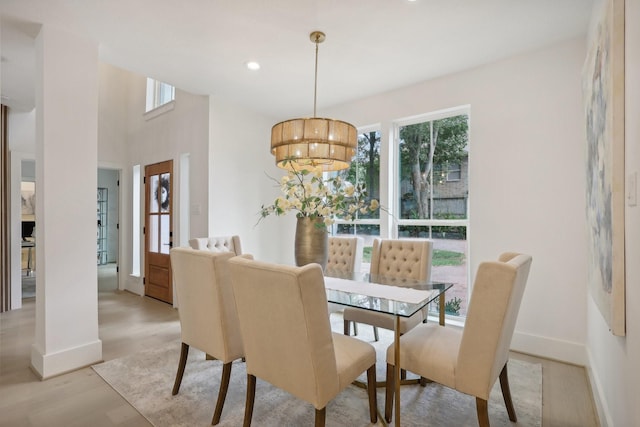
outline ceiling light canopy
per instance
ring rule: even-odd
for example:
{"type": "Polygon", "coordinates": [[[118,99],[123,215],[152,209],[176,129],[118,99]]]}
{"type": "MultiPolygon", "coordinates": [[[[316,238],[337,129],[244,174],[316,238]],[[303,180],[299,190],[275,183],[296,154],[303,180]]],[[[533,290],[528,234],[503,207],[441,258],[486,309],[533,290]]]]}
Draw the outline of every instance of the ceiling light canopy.
{"type": "Polygon", "coordinates": [[[319,31],[315,31],[310,34],[310,39],[316,45],[315,58],[314,100],[313,118],[300,118],[292,119],[278,123],[272,127],[271,140],[271,151],[275,156],[277,166],[284,169],[319,169],[323,171],[334,171],[348,168],[357,148],[357,131],[354,126],[346,122],[339,120],[316,117],[318,54],[318,44],[323,42],[326,38],[325,34],[319,31]]]}

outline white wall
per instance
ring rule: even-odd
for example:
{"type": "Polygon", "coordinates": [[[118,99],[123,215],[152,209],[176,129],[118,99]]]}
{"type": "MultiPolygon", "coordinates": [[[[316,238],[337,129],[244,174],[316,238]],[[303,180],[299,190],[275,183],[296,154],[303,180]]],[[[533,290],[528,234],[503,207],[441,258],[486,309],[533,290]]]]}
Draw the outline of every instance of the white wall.
{"type": "MultiPolygon", "coordinates": [[[[268,218],[257,224],[261,205],[271,203],[280,191],[268,177],[279,178],[284,172],[274,166],[274,159],[269,150],[270,128],[276,121],[222,99],[189,94],[177,89],[174,109],[147,121],[144,116],[146,77],[101,63],[100,72],[99,164],[123,165],[120,189],[123,202],[120,239],[124,247],[120,261],[121,270],[126,277],[131,270],[131,167],[136,164],[145,165],[170,159],[174,159],[174,206],[180,203],[179,184],[180,155],[188,153],[190,186],[188,207],[190,226],[190,238],[206,236],[236,234],[240,236],[244,252],[253,254],[257,259],[293,264],[293,241],[295,229],[295,217],[268,218]]],[[[123,287],[139,294],[143,294],[141,278],[128,276],[123,287]]],[[[178,234],[180,217],[174,218],[174,244],[185,239],[178,234]]]]}
{"type": "MultiPolygon", "coordinates": [[[[587,312],[587,346],[592,384],[603,427],[632,426],[640,426],[640,406],[637,401],[640,394],[640,290],[638,286],[640,275],[640,242],[637,237],[640,233],[640,208],[636,206],[627,206],[625,210],[626,248],[626,337],[615,337],[609,331],[606,323],[592,299],[588,297],[587,312]]],[[[640,83],[637,77],[640,73],[640,28],[637,24],[640,20],[640,0],[626,0],[625,95],[625,140],[626,174],[640,173],[640,121],[636,119],[640,114],[640,83]]]]}
{"type": "Polygon", "coordinates": [[[35,153],[35,109],[29,112],[14,111],[13,109],[9,109],[8,120],[7,138],[9,142],[9,147],[11,151],[14,151],[30,153],[35,153]]]}
{"type": "MultiPolygon", "coordinates": [[[[512,345],[515,350],[581,364],[586,364],[585,341],[586,298],[585,173],[584,129],[581,96],[581,70],[586,50],[584,39],[580,38],[531,53],[369,98],[321,112],[322,116],[337,117],[359,126],[382,124],[382,135],[387,135],[393,120],[463,105],[470,104],[470,224],[469,237],[472,274],[480,261],[495,259],[502,251],[519,251],[533,255],[533,262],[512,345]]],[[[382,197],[381,204],[389,206],[390,202],[382,197]]]]}
{"type": "MultiPolygon", "coordinates": [[[[200,203],[202,207],[200,216],[191,217],[190,230],[195,235],[207,235],[207,194],[209,119],[208,96],[194,95],[177,89],[174,109],[152,118],[145,117],[146,77],[107,66],[101,76],[105,81],[105,87],[118,86],[127,90],[110,97],[102,97],[100,116],[105,122],[105,126],[101,127],[101,136],[108,135],[108,139],[125,141],[114,149],[101,146],[109,142],[101,140],[100,161],[106,160],[124,165],[122,170],[120,191],[123,204],[120,237],[125,249],[121,252],[121,271],[126,278],[124,287],[133,292],[143,295],[142,278],[130,276],[132,255],[131,242],[131,234],[138,231],[131,229],[132,179],[131,172],[132,167],[137,164],[141,165],[144,174],[144,166],[168,160],[173,160],[174,215],[173,240],[176,245],[181,240],[179,223],[181,219],[178,207],[181,202],[179,191],[180,185],[180,156],[189,153],[191,181],[190,198],[192,203],[200,203]],[[125,117],[112,110],[125,108],[125,117]],[[113,132],[111,126],[120,126],[124,131],[113,132]]],[[[144,190],[142,186],[140,203],[144,208],[144,190]]]]}
{"type": "Polygon", "coordinates": [[[36,91],[36,213],[38,224],[36,230],[36,258],[38,263],[36,281],[35,341],[32,347],[31,362],[33,369],[44,379],[102,360],[102,345],[98,335],[97,274],[95,253],[96,242],[97,133],[98,99],[98,46],[91,41],[70,34],[58,28],[43,26],[36,40],[37,75],[35,83],[36,91]]]}
{"type": "Polygon", "coordinates": [[[239,234],[244,253],[253,254],[257,259],[294,265],[293,243],[295,230],[295,215],[283,217],[269,217],[258,223],[260,207],[264,204],[270,204],[280,193],[269,176],[279,179],[285,172],[276,167],[274,158],[270,152],[271,127],[276,121],[212,97],[211,102],[211,136],[209,192],[210,196],[210,211],[209,236],[239,234]]]}

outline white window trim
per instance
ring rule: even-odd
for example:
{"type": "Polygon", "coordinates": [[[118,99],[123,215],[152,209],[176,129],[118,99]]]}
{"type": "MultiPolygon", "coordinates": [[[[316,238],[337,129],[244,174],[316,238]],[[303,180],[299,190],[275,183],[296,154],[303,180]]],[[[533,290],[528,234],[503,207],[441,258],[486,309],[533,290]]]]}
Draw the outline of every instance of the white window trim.
{"type": "Polygon", "coordinates": [[[144,113],[145,120],[148,120],[158,116],[168,111],[173,110],[175,99],[175,87],[167,83],[148,77],[147,77],[145,101],[145,115],[144,113]],[[168,101],[160,104],[161,93],[163,93],[163,88],[168,88],[170,91],[171,99],[168,101]]]}
{"type": "Polygon", "coordinates": [[[175,100],[174,100],[153,109],[145,113],[144,112],[144,116],[145,120],[150,120],[163,114],[174,109],[175,107],[175,100]]]}

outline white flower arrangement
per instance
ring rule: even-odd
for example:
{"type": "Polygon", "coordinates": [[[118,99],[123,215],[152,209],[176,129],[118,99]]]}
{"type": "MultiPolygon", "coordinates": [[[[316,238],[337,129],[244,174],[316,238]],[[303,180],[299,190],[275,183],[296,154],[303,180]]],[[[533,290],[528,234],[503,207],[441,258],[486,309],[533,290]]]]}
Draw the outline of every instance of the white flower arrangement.
{"type": "Polygon", "coordinates": [[[285,215],[291,211],[296,211],[296,217],[323,217],[324,226],[334,224],[336,217],[350,222],[356,218],[356,213],[366,214],[379,209],[379,201],[373,198],[370,202],[366,201],[367,192],[364,184],[358,184],[354,185],[337,176],[324,179],[321,171],[310,171],[306,169],[297,170],[293,168],[279,180],[279,185],[283,194],[276,199],[273,204],[267,206],[262,205],[260,213],[261,219],[273,214],[277,216],[285,215]]]}

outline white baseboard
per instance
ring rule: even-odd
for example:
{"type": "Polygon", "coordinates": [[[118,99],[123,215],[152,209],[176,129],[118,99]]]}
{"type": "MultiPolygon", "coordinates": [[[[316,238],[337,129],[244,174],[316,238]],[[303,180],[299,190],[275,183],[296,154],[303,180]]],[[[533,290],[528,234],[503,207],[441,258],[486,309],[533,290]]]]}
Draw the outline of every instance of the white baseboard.
{"type": "Polygon", "coordinates": [[[591,390],[595,405],[599,422],[601,427],[611,427],[614,425],[608,405],[606,397],[604,394],[600,379],[595,371],[590,367],[593,366],[593,362],[590,351],[587,355],[589,363],[587,369],[588,379],[591,386],[591,390]]]}
{"type": "Polygon", "coordinates": [[[126,277],[125,290],[140,296],[144,296],[144,286],[142,283],[142,278],[139,276],[130,275],[126,277]]]}
{"type": "Polygon", "coordinates": [[[85,367],[102,361],[102,341],[98,339],[83,345],[67,349],[53,353],[45,354],[34,344],[31,350],[31,366],[38,376],[43,380],[85,367]]]}
{"type": "Polygon", "coordinates": [[[522,333],[515,331],[511,343],[511,350],[529,354],[536,356],[564,362],[582,366],[587,366],[588,361],[586,355],[586,347],[582,344],[545,337],[522,333]]]}

